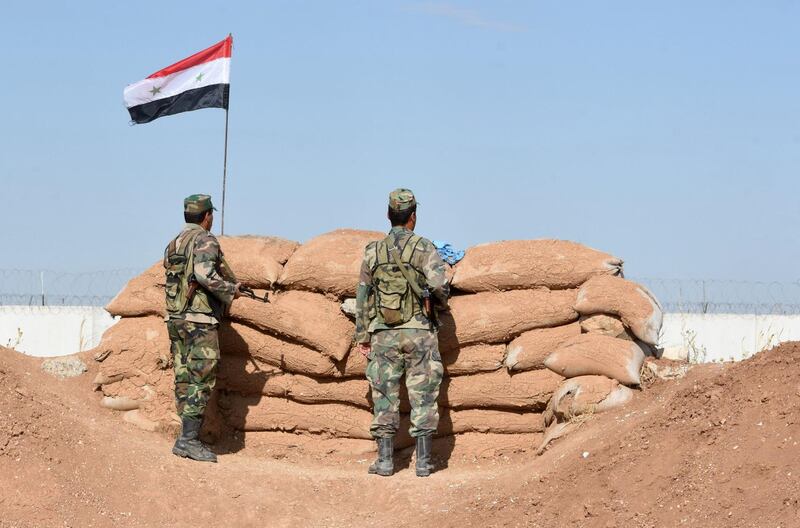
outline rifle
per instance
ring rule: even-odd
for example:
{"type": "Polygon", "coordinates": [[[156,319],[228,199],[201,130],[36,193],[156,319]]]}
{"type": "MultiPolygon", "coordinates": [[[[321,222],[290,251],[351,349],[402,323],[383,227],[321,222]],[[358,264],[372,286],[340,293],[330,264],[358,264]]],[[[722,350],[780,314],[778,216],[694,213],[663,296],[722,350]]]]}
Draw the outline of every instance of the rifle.
{"type": "MultiPolygon", "coordinates": [[[[252,288],[244,286],[240,286],[239,291],[241,295],[266,303],[270,302],[266,292],[265,292],[263,297],[259,297],[252,288]]],[[[187,294],[187,303],[190,303],[196,291],[201,285],[193,277],[189,280],[187,294]]]]}
{"type": "Polygon", "coordinates": [[[240,286],[239,291],[242,295],[251,298],[251,299],[261,301],[265,303],[269,303],[270,302],[266,292],[264,294],[263,298],[258,296],[253,289],[245,286],[240,286]]]}
{"type": "Polygon", "coordinates": [[[425,314],[429,321],[429,327],[432,332],[436,329],[437,322],[437,316],[434,310],[433,303],[431,297],[429,288],[422,289],[422,296],[423,309],[425,314]]]}

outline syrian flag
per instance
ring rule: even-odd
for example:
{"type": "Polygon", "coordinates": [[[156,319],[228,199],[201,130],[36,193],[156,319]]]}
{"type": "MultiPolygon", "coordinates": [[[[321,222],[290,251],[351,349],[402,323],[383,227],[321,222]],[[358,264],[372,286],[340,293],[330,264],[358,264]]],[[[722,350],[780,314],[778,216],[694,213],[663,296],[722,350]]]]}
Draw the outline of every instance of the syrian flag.
{"type": "Polygon", "coordinates": [[[139,124],[150,122],[160,117],[206,108],[221,108],[228,109],[230,80],[230,61],[232,46],[232,37],[230,34],[226,39],[208,48],[154,73],[145,79],[127,86],[124,91],[124,101],[133,122],[139,124]]]}

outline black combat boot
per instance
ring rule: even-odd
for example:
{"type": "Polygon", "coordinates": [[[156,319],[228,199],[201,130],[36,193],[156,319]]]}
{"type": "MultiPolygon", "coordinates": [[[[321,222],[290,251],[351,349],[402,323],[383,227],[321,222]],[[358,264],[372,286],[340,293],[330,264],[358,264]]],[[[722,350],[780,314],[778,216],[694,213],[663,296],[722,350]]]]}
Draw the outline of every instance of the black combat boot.
{"type": "Polygon", "coordinates": [[[416,438],[416,462],[415,464],[416,476],[421,477],[426,477],[430,475],[433,468],[431,461],[432,435],[424,435],[416,438]]]}
{"type": "Polygon", "coordinates": [[[181,434],[177,439],[173,447],[172,452],[177,456],[189,458],[193,460],[207,462],[217,462],[217,456],[203,443],[199,439],[199,434],[202,423],[201,419],[182,417],[182,430],[181,434]]]}
{"type": "Polygon", "coordinates": [[[377,474],[383,476],[392,476],[394,467],[393,464],[393,437],[388,437],[386,438],[380,438],[376,439],[378,447],[378,457],[374,463],[369,466],[368,473],[373,474],[377,474]]]}

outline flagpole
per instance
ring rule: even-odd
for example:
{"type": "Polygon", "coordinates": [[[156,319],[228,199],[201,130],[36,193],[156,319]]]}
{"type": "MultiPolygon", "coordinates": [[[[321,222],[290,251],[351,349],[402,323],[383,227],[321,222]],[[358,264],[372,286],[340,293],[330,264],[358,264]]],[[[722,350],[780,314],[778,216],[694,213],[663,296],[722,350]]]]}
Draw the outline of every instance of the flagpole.
{"type": "MultiPolygon", "coordinates": [[[[220,236],[224,235],[225,202],[226,194],[227,159],[228,139],[228,118],[229,112],[230,90],[230,83],[228,86],[228,98],[227,105],[225,108],[225,128],[224,149],[223,172],[222,196],[221,219],[220,236]]],[[[229,33],[228,38],[232,38],[232,33],[229,33]]]]}
{"type": "Polygon", "coordinates": [[[224,235],[225,204],[226,194],[227,159],[228,131],[228,110],[226,107],[225,114],[225,128],[224,151],[223,174],[222,194],[221,217],[221,224],[220,235],[224,235]]]}

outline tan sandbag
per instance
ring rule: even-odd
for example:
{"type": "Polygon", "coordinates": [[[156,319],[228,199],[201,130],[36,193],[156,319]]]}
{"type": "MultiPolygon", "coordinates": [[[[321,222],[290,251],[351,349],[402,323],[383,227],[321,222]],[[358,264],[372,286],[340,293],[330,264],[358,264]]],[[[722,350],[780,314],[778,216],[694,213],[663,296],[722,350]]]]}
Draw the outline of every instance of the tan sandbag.
{"type": "Polygon", "coordinates": [[[148,377],[166,368],[170,363],[170,343],[165,322],[160,317],[150,316],[148,317],[123,318],[108,329],[103,335],[100,343],[93,351],[108,353],[106,358],[100,365],[97,380],[104,384],[112,384],[123,378],[137,378],[141,380],[140,385],[154,381],[148,377]]]}
{"type": "Polygon", "coordinates": [[[371,439],[369,428],[373,415],[369,410],[348,405],[334,403],[314,405],[304,404],[281,398],[262,396],[244,396],[233,394],[221,395],[219,403],[221,413],[227,424],[238,430],[249,431],[305,431],[313,433],[323,433],[338,437],[371,439]]]}
{"type": "Polygon", "coordinates": [[[440,409],[440,420],[437,434],[442,435],[470,433],[519,434],[535,433],[544,431],[542,415],[534,412],[517,412],[486,409],[472,409],[458,410],[440,409]]]}
{"type": "Polygon", "coordinates": [[[149,419],[141,415],[140,411],[137,409],[127,411],[123,415],[123,420],[141,429],[152,432],[157,430],[159,426],[158,422],[149,419]]]}
{"type": "Polygon", "coordinates": [[[296,242],[274,237],[243,236],[245,237],[219,237],[220,245],[226,260],[239,281],[250,288],[270,288],[272,284],[276,283],[283,269],[282,265],[300,244],[296,242]]]}
{"type": "Polygon", "coordinates": [[[355,348],[352,348],[346,357],[341,361],[336,363],[336,377],[361,377],[365,376],[367,364],[368,364],[366,357],[355,348]]]}
{"type": "Polygon", "coordinates": [[[272,236],[242,235],[240,236],[222,236],[218,237],[221,247],[226,258],[234,269],[238,278],[239,274],[236,270],[236,264],[246,259],[258,260],[267,258],[275,261],[281,265],[285,264],[300,245],[298,242],[272,236]]]}
{"type": "Polygon", "coordinates": [[[597,276],[587,281],[579,290],[575,308],[581,315],[590,315],[600,313],[605,313],[619,316],[624,324],[631,330],[636,337],[649,344],[656,345],[663,320],[663,312],[661,306],[652,294],[645,287],[622,278],[609,276],[597,276]]]}
{"type": "Polygon", "coordinates": [[[231,304],[230,314],[231,318],[264,331],[286,337],[319,351],[325,355],[338,361],[344,358],[350,349],[355,327],[341,312],[338,303],[320,294],[300,291],[290,291],[271,296],[271,302],[266,303],[246,298],[239,298],[231,304]]]}
{"type": "Polygon", "coordinates": [[[124,375],[118,374],[114,376],[107,376],[102,372],[98,372],[94,379],[93,378],[92,384],[96,390],[103,385],[115,383],[122,380],[124,375]]]}
{"type": "MultiPolygon", "coordinates": [[[[232,373],[230,367],[221,370],[221,378],[222,386],[227,390],[234,391],[244,394],[262,394],[266,396],[286,398],[299,402],[312,404],[325,403],[346,403],[365,408],[370,408],[369,394],[370,390],[368,381],[364,379],[339,379],[335,380],[315,379],[307,376],[285,373],[258,371],[252,364],[243,363],[240,370],[232,373]]],[[[220,364],[236,365],[232,362],[225,361],[220,364]]]]}
{"type": "Polygon", "coordinates": [[[544,424],[548,427],[554,420],[563,421],[568,421],[580,415],[602,412],[627,404],[633,397],[633,391],[616,380],[601,376],[580,376],[564,380],[555,391],[543,416],[544,424]]]}
{"type": "Polygon", "coordinates": [[[581,327],[576,323],[550,328],[535,329],[523,333],[508,344],[507,351],[503,363],[509,371],[518,372],[545,368],[544,361],[548,355],[554,351],[564,341],[581,333],[581,327]]]}
{"type": "Polygon", "coordinates": [[[537,328],[558,326],[577,321],[578,315],[573,308],[576,296],[576,290],[566,290],[552,291],[544,289],[537,290],[517,290],[505,292],[486,292],[453,297],[450,301],[451,311],[439,314],[443,324],[439,331],[440,345],[444,349],[478,343],[501,343],[509,341],[526,331],[537,328]]]}
{"type": "Polygon", "coordinates": [[[223,361],[230,356],[252,357],[266,364],[280,369],[287,372],[299,373],[323,377],[333,377],[339,375],[336,366],[329,358],[318,351],[302,345],[279,338],[234,321],[220,326],[220,338],[223,361]]]}
{"type": "Polygon", "coordinates": [[[506,349],[505,344],[478,344],[446,350],[441,350],[442,361],[446,376],[461,376],[474,374],[482,372],[490,372],[501,368],[506,349]]]}
{"type": "Polygon", "coordinates": [[[138,409],[140,405],[138,401],[132,399],[124,396],[113,397],[105,396],[100,400],[100,405],[105,408],[120,411],[128,411],[138,409]]]}
{"type": "Polygon", "coordinates": [[[339,229],[313,238],[298,248],[286,263],[279,282],[282,287],[288,289],[299,289],[329,293],[342,297],[347,296],[355,296],[358,282],[360,267],[363,259],[365,247],[370,241],[383,239],[387,234],[379,232],[348,229],[339,229]]]}
{"type": "Polygon", "coordinates": [[[619,275],[622,269],[622,260],[610,255],[574,242],[559,240],[514,240],[483,244],[467,249],[465,256],[457,265],[452,284],[457,289],[470,292],[524,289],[543,287],[554,289],[576,288],[592,276],[599,275],[619,275]]]}
{"type": "Polygon", "coordinates": [[[158,262],[139,275],[131,279],[123,288],[109,303],[105,308],[112,316],[131,317],[154,315],[163,317],[166,313],[165,308],[165,274],[162,262],[158,262]]]}
{"type": "Polygon", "coordinates": [[[636,337],[626,328],[619,317],[606,314],[592,314],[594,315],[581,316],[579,321],[581,329],[584,333],[596,333],[633,341],[636,337]]]}
{"type": "MultiPolygon", "coordinates": [[[[287,399],[254,396],[248,397],[232,394],[220,398],[220,410],[227,424],[238,430],[249,431],[278,431],[322,433],[336,437],[372,439],[369,430],[372,419],[372,412],[366,409],[335,403],[312,405],[298,403],[287,399]]],[[[543,431],[542,414],[499,411],[495,410],[441,410],[438,435],[458,434],[469,432],[483,432],[509,434],[532,433],[543,431]]],[[[402,415],[398,442],[408,444],[408,415],[402,415]]]]}
{"type": "Polygon", "coordinates": [[[544,410],[553,392],[564,377],[544,369],[518,373],[511,376],[506,370],[445,379],[441,388],[439,400],[440,405],[453,408],[482,408],[544,410]]]}
{"type": "Polygon", "coordinates": [[[640,385],[640,372],[645,356],[641,348],[636,343],[599,334],[582,334],[566,341],[545,360],[545,366],[556,373],[568,378],[590,375],[600,375],[615,379],[626,385],[640,385]]]}

